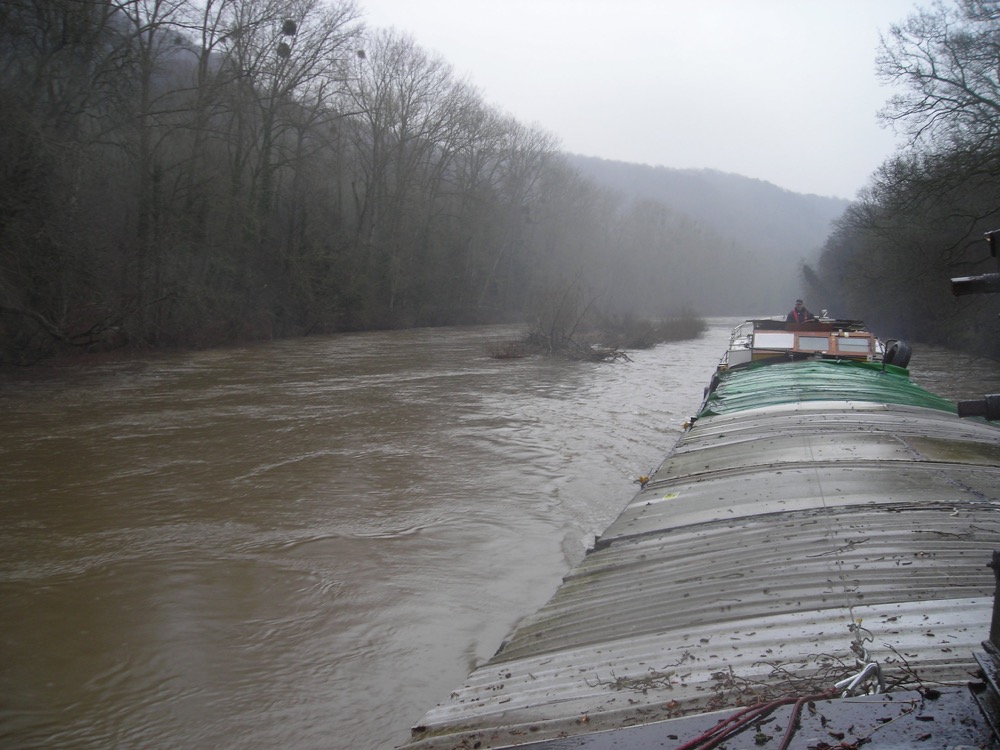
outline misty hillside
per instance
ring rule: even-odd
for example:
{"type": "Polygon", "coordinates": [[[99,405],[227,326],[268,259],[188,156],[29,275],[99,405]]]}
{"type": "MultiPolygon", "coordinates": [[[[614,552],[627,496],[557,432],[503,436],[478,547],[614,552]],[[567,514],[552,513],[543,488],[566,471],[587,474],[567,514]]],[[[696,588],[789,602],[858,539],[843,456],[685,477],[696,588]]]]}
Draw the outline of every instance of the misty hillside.
{"type": "MultiPolygon", "coordinates": [[[[801,264],[813,258],[845,202],[787,192],[763,182],[719,173],[663,169],[560,155],[555,137],[493,108],[406,34],[368,31],[356,24],[353,5],[304,4],[291,27],[267,5],[232,6],[180,0],[151,22],[144,3],[112,3],[107,13],[77,14],[73,3],[16,3],[0,29],[0,45],[19,61],[0,82],[0,361],[29,365],[56,354],[134,348],[198,347],[318,333],[403,327],[571,319],[584,309],[619,316],[782,314],[802,293],[801,264]],[[52,18],[34,11],[52,6],[52,18]]],[[[809,299],[810,307],[822,310],[827,301],[809,299]]]]}
{"type": "MultiPolygon", "coordinates": [[[[733,313],[732,304],[747,305],[737,312],[749,314],[779,314],[802,292],[800,269],[804,262],[813,263],[831,230],[831,223],[841,215],[850,202],[842,199],[795,193],[761,180],[710,170],[676,169],[626,163],[576,155],[567,155],[568,162],[588,179],[631,197],[656,200],[689,217],[725,243],[730,267],[712,269],[720,277],[721,312],[733,313]],[[744,287],[747,294],[740,294],[739,286],[744,287]]],[[[810,302],[816,309],[825,306],[824,300],[810,302]]]]}

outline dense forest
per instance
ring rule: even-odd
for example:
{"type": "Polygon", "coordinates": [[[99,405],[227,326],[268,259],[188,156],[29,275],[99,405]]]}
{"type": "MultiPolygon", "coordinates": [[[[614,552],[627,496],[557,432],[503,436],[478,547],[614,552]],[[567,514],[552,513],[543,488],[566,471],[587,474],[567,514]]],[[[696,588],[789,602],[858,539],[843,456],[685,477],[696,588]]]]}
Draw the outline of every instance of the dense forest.
{"type": "Polygon", "coordinates": [[[953,296],[948,279],[997,271],[997,260],[991,257],[983,233],[1000,228],[1000,7],[995,0],[960,0],[914,13],[885,34],[876,62],[879,75],[897,91],[879,115],[906,137],[906,147],[882,164],[858,199],[849,207],[826,243],[817,266],[805,268],[813,298],[831,299],[831,305],[865,319],[884,335],[901,336],[1000,358],[1000,298],[987,295],[953,296]]]}
{"type": "Polygon", "coordinates": [[[598,310],[605,316],[669,316],[737,300],[753,250],[652,197],[623,194],[585,177],[569,164],[553,135],[521,123],[485,102],[479,92],[404,34],[364,27],[354,3],[311,0],[8,0],[0,12],[0,362],[29,363],[54,353],[123,347],[208,346],[227,342],[355,329],[542,319],[567,314],[567,307],[598,310]]]}
{"type": "Polygon", "coordinates": [[[358,6],[348,0],[8,0],[0,5],[0,363],[26,364],[65,351],[195,346],[358,329],[510,321],[550,321],[589,309],[607,317],[778,313],[804,291],[815,306],[871,321],[880,333],[968,346],[1000,355],[995,335],[999,303],[991,298],[951,297],[948,277],[994,269],[981,234],[1000,227],[1000,12],[991,0],[956,0],[913,15],[887,34],[876,65],[898,92],[881,115],[909,136],[908,147],[884,163],[855,203],[797,195],[746,178],[738,187],[723,175],[601,163],[563,154],[554,135],[511,118],[404,33],[364,27],[358,6]]]}

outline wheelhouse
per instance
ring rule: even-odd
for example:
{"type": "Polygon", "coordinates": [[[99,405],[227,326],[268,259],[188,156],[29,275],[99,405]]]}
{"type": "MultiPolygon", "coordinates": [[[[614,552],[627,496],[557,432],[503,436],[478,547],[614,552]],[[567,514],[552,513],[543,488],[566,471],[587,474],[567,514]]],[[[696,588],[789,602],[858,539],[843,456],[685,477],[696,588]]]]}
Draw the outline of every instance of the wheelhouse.
{"type": "Polygon", "coordinates": [[[858,321],[828,319],[824,318],[803,323],[787,323],[783,321],[770,319],[746,321],[733,331],[728,349],[721,364],[721,369],[751,362],[769,360],[791,360],[813,358],[827,358],[869,361],[881,360],[884,350],[882,343],[858,321]]]}

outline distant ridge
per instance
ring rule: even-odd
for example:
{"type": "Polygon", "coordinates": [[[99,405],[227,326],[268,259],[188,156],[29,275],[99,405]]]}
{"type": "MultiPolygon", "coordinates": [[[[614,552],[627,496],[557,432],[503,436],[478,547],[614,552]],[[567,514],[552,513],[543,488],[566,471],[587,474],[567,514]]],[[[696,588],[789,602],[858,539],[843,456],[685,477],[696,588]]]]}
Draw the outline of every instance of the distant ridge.
{"type": "MultiPolygon", "coordinates": [[[[766,288],[757,290],[754,299],[760,298],[761,312],[773,310],[783,312],[789,301],[802,293],[801,265],[814,262],[836,219],[841,216],[850,203],[844,199],[792,192],[763,180],[707,169],[681,169],[628,163],[567,153],[568,163],[588,179],[631,198],[655,200],[691,218],[733,246],[732,262],[741,266],[750,265],[771,279],[766,288]]],[[[727,287],[735,283],[731,277],[727,287]]],[[[718,269],[725,276],[727,269],[718,269]]]]}
{"type": "Polygon", "coordinates": [[[801,259],[813,257],[830,233],[833,221],[842,215],[850,202],[844,199],[792,192],[768,182],[735,174],[706,169],[681,169],[636,164],[568,154],[570,164],[594,181],[612,188],[626,195],[654,199],[688,215],[720,235],[750,242],[765,253],[801,259]]]}

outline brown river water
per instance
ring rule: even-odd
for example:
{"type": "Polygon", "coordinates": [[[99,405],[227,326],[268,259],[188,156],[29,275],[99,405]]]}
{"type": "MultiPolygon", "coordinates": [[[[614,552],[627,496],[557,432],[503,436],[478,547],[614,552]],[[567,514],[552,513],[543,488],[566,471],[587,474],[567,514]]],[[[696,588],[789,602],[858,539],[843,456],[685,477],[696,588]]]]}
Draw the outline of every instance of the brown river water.
{"type": "MultiPolygon", "coordinates": [[[[565,573],[636,492],[635,479],[658,465],[695,409],[736,320],[718,319],[701,338],[631,353],[632,363],[575,363],[554,359],[492,360],[486,347],[516,329],[454,328],[333,336],[206,352],[182,353],[5,374],[0,384],[0,748],[183,748],[385,750],[406,742],[409,727],[494,652],[516,623],[549,599],[565,573]]],[[[1000,390],[1000,366],[918,346],[910,370],[915,381],[948,398],[973,398],[1000,390]]]]}

